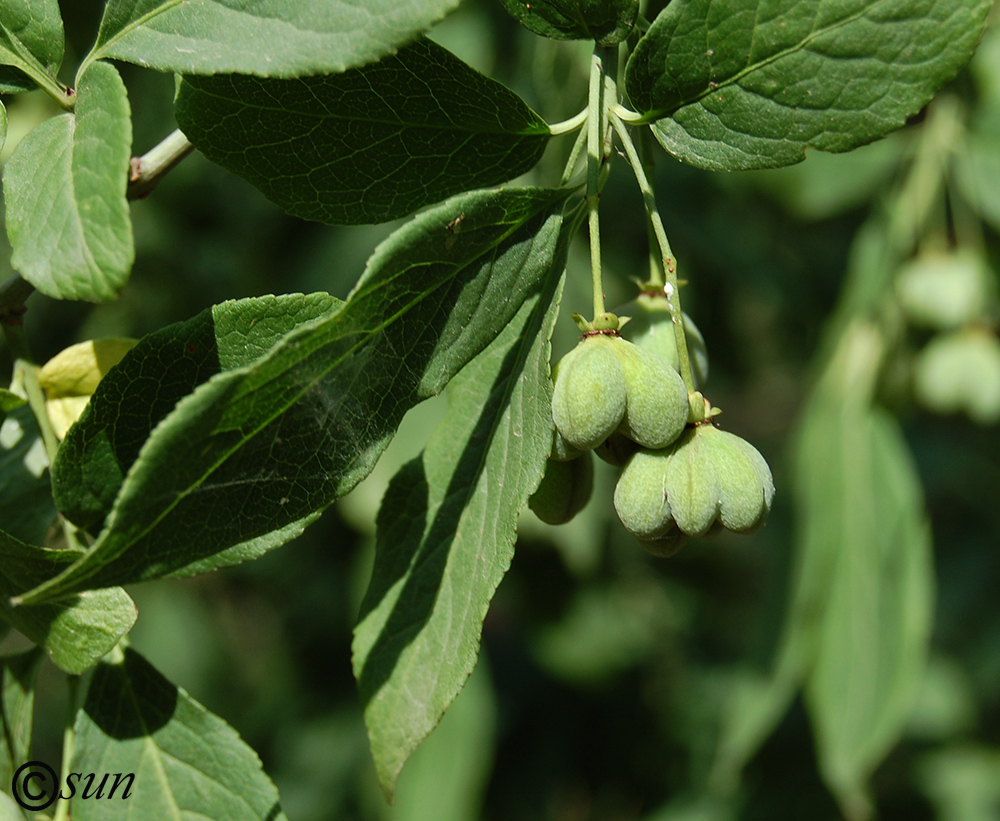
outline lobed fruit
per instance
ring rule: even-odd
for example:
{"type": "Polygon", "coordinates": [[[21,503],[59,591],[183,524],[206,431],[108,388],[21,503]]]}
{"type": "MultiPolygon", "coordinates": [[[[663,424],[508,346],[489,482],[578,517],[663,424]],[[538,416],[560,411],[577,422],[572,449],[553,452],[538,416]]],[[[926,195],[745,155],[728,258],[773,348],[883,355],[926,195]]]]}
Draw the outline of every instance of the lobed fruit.
{"type": "Polygon", "coordinates": [[[719,526],[740,533],[751,533],[765,523],[774,496],[774,486],[770,470],[760,453],[743,439],[707,423],[692,426],[670,447],[656,451],[642,450],[632,456],[622,473],[615,491],[615,507],[624,526],[642,542],[652,542],[682,535],[700,536],[719,526]]]}
{"type": "MultiPolygon", "coordinates": [[[[668,299],[663,291],[648,291],[640,294],[636,299],[616,310],[617,314],[630,317],[630,321],[622,327],[622,336],[640,347],[660,357],[675,370],[679,370],[679,357],[668,299]]],[[[709,362],[704,337],[688,314],[683,314],[686,341],[696,387],[705,386],[709,373],[709,362]]]]}
{"type": "Polygon", "coordinates": [[[990,300],[989,283],[984,260],[977,254],[965,251],[943,253],[939,252],[925,253],[905,266],[896,277],[896,292],[901,306],[911,323],[932,328],[946,330],[960,327],[981,317],[987,309],[990,300]]]}
{"type": "Polygon", "coordinates": [[[592,455],[588,452],[571,461],[561,461],[549,460],[542,480],[538,488],[528,501],[528,506],[542,521],[552,525],[564,524],[572,519],[584,508],[591,498],[594,482],[594,467],[592,455]]]}
{"type": "Polygon", "coordinates": [[[968,330],[940,335],[933,339],[919,354],[914,367],[914,392],[918,401],[930,410],[942,414],[964,412],[974,421],[980,424],[992,424],[1000,421],[1000,342],[995,335],[983,329],[974,328],[968,330]]]}
{"type": "Polygon", "coordinates": [[[624,372],[615,350],[617,338],[604,335],[595,335],[587,337],[561,359],[553,373],[554,385],[552,404],[552,413],[557,430],[569,444],[581,450],[591,450],[606,439],[618,427],[625,413],[627,391],[624,372]]]}
{"type": "Polygon", "coordinates": [[[617,430],[644,447],[663,448],[681,434],[689,413],[686,388],[680,376],[660,359],[613,334],[593,333],[588,335],[558,363],[553,375],[554,382],[552,414],[558,432],[569,445],[581,450],[590,450],[606,442],[617,430]]]}

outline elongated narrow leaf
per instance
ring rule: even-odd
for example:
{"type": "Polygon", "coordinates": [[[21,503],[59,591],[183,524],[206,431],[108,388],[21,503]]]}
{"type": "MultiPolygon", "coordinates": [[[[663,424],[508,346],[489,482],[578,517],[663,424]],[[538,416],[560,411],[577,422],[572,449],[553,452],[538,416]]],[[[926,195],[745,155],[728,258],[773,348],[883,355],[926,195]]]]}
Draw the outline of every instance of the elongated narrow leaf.
{"type": "Polygon", "coordinates": [[[93,63],[80,80],[75,113],[51,118],[34,129],[20,143],[3,170],[7,229],[13,251],[12,266],[41,292],[53,297],[97,301],[113,299],[127,281],[135,254],[126,196],[131,142],[131,118],[125,87],[114,66],[104,63],[93,63]]]}
{"type": "Polygon", "coordinates": [[[11,410],[0,426],[0,521],[5,532],[28,544],[43,544],[57,514],[52,499],[48,460],[35,417],[28,406],[11,410]]]}
{"type": "Polygon", "coordinates": [[[246,366],[265,355],[285,334],[336,309],[342,303],[326,293],[305,295],[297,294],[228,301],[207,309],[190,320],[173,324],[143,338],[121,362],[105,376],[77,424],[72,427],[62,443],[52,470],[53,497],[61,513],[79,526],[97,532],[109,512],[124,479],[154,427],[173,410],[178,402],[217,373],[246,366]]]}
{"type": "Polygon", "coordinates": [[[376,768],[382,788],[391,799],[399,772],[410,754],[434,728],[461,689],[476,663],[482,626],[490,601],[512,558],[518,514],[540,482],[551,445],[551,390],[548,371],[549,339],[557,312],[560,287],[553,276],[544,291],[526,302],[496,340],[451,382],[448,413],[421,456],[405,465],[389,485],[378,518],[378,539],[372,580],[365,597],[353,647],[355,669],[376,768]]]}
{"type": "Polygon", "coordinates": [[[885,412],[874,410],[860,417],[841,416],[837,425],[812,430],[826,441],[805,440],[801,457],[805,469],[819,474],[813,485],[823,497],[810,500],[813,512],[805,537],[826,542],[832,561],[826,606],[817,630],[816,660],[807,684],[808,706],[815,727],[821,771],[850,817],[858,817],[852,808],[866,805],[867,779],[897,739],[912,707],[925,664],[933,611],[933,579],[929,531],[915,469],[896,422],[885,412]],[[826,462],[816,459],[818,451],[830,451],[829,438],[839,436],[836,457],[826,462]]]}
{"type": "Polygon", "coordinates": [[[92,678],[84,705],[77,715],[71,772],[107,774],[104,784],[97,780],[91,785],[84,779],[68,785],[76,789],[70,808],[74,821],[132,819],[140,806],[143,816],[162,819],[203,818],[219,821],[281,821],[286,818],[281,809],[276,788],[264,772],[256,754],[229,725],[170,682],[133,649],[126,649],[120,663],[100,663],[92,678]],[[99,784],[102,790],[102,800],[94,800],[99,784]],[[84,791],[89,785],[91,795],[84,799],[84,791]]]}
{"type": "Polygon", "coordinates": [[[633,106],[655,121],[653,130],[663,147],[681,160],[709,170],[732,170],[777,167],[802,161],[806,147],[839,152],[873,141],[902,126],[971,56],[983,30],[991,0],[681,0],[673,0],[658,17],[637,46],[626,68],[626,87],[633,106]]]}
{"type": "Polygon", "coordinates": [[[319,3],[309,0],[282,0],[278,3],[263,3],[258,0],[201,0],[195,3],[172,0],[110,0],[105,11],[94,55],[117,58],[164,71],[197,74],[232,72],[278,77],[337,72],[376,61],[421,34],[458,5],[459,0],[367,0],[363,3],[335,0],[319,3]]]}
{"type": "Polygon", "coordinates": [[[7,134],[8,122],[6,109],[1,102],[0,105],[0,149],[2,149],[6,139],[7,134]]]}
{"type": "Polygon", "coordinates": [[[120,588],[85,592],[57,603],[34,606],[12,607],[9,600],[13,595],[53,577],[81,556],[81,550],[51,550],[25,544],[0,531],[0,617],[48,652],[54,663],[68,673],[79,674],[90,668],[116,645],[118,641],[135,623],[136,608],[129,596],[120,588]]]}
{"type": "Polygon", "coordinates": [[[32,734],[35,681],[43,654],[39,647],[19,654],[0,658],[0,730],[0,783],[5,787],[10,784],[17,768],[28,761],[32,734]]]}
{"type": "Polygon", "coordinates": [[[54,78],[62,62],[64,46],[64,36],[61,15],[57,0],[5,0],[0,6],[0,93],[9,93],[26,90],[35,86],[29,74],[47,74],[54,78]]]}
{"type": "Polygon", "coordinates": [[[288,212],[303,218],[338,224],[374,223],[400,217],[457,192],[497,184],[527,171],[538,162],[551,134],[546,124],[506,87],[479,74],[448,51],[424,38],[375,64],[343,73],[282,80],[244,76],[186,77],[175,102],[175,116],[187,136],[209,159],[249,180],[288,212]]]}
{"type": "Polygon", "coordinates": [[[161,576],[283,527],[323,508],[367,475],[392,437],[405,411],[421,400],[440,392],[449,379],[496,336],[555,264],[566,192],[535,189],[470,192],[428,211],[401,228],[376,250],[362,279],[342,309],[288,335],[270,354],[246,367],[219,374],[178,404],[153,432],[127,476],[103,532],[84,558],[59,578],[31,593],[25,600],[37,601],[81,590],[161,576]]]}

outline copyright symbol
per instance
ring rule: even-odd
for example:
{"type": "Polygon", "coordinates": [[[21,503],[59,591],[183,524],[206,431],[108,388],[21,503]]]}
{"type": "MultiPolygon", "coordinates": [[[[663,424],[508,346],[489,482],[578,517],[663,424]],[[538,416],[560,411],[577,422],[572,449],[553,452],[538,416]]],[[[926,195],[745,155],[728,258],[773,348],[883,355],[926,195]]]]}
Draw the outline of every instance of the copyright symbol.
{"type": "Polygon", "coordinates": [[[12,795],[21,807],[30,811],[41,811],[50,806],[56,799],[58,795],[58,782],[54,770],[47,764],[41,761],[29,761],[18,768],[13,777],[11,784],[12,795]],[[47,789],[45,785],[46,777],[46,772],[52,788],[47,789]],[[45,771],[44,773],[32,772],[32,768],[36,768],[45,771]]]}

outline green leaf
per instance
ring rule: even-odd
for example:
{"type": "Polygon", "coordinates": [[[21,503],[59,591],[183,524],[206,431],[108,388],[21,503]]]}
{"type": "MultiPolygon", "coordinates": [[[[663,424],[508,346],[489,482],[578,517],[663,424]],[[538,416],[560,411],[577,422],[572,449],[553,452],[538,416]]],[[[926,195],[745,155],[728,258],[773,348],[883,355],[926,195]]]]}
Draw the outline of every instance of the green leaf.
{"type": "Polygon", "coordinates": [[[92,666],[115,646],[120,638],[130,630],[136,619],[136,608],[129,596],[120,588],[86,592],[54,604],[12,607],[10,597],[55,576],[82,555],[82,551],[69,549],[53,550],[27,545],[0,531],[0,617],[48,652],[54,663],[67,673],[80,674],[92,666]]]}
{"type": "Polygon", "coordinates": [[[497,184],[527,171],[539,161],[550,136],[549,127],[508,88],[480,74],[434,42],[422,38],[377,63],[340,74],[281,80],[244,76],[186,77],[180,86],[174,111],[182,131],[208,158],[255,184],[263,193],[294,216],[336,224],[381,222],[400,217],[458,192],[497,184]]]}
{"type": "Polygon", "coordinates": [[[932,625],[934,587],[929,526],[926,522],[921,491],[912,460],[895,419],[882,411],[874,410],[864,415],[841,414],[836,459],[823,463],[810,458],[802,469],[820,473],[815,487],[824,496],[811,499],[813,514],[806,522],[806,537],[826,542],[830,557],[825,609],[817,627],[816,659],[807,684],[807,702],[816,733],[822,776],[837,796],[847,817],[859,817],[858,808],[868,808],[867,780],[900,735],[913,706],[922,677],[932,625]]]}
{"type": "Polygon", "coordinates": [[[977,128],[966,136],[965,151],[955,151],[954,158],[956,180],[963,196],[995,230],[1000,230],[1000,141],[996,130],[1000,123],[1000,115],[995,115],[987,121],[979,123],[977,128]]]}
{"type": "Polygon", "coordinates": [[[94,672],[83,707],[77,715],[71,772],[108,774],[104,789],[105,800],[83,800],[84,779],[69,785],[77,788],[70,806],[74,821],[134,818],[137,806],[144,817],[168,819],[209,818],[219,821],[284,821],[277,790],[263,770],[256,754],[231,727],[161,675],[138,653],[128,647],[119,661],[101,663],[94,672]],[[114,800],[107,794],[115,786],[114,800]],[[127,790],[128,800],[120,800],[127,790]]]}
{"type": "Polygon", "coordinates": [[[561,282],[551,276],[544,290],[528,300],[502,333],[451,382],[447,416],[432,436],[422,456],[406,464],[391,481],[379,513],[375,565],[354,637],[353,662],[379,781],[390,800],[400,771],[408,756],[436,726],[476,665],[483,619],[491,599],[512,559],[518,514],[542,478],[552,436],[549,340],[558,310],[561,282]]]}
{"type": "Polygon", "coordinates": [[[35,680],[43,655],[39,647],[19,654],[0,657],[0,727],[0,783],[5,787],[10,784],[17,768],[29,760],[32,730],[35,680]]]}
{"type": "Polygon", "coordinates": [[[249,365],[217,375],[180,402],[144,444],[119,493],[104,531],[82,560],[61,577],[22,597],[26,601],[38,601],[92,588],[161,576],[282,528],[324,508],[367,475],[393,435],[405,411],[423,399],[439,393],[451,377],[494,338],[555,263],[566,192],[535,189],[470,192],[425,212],[398,230],[378,248],[343,309],[292,332],[266,356],[249,365]]]}
{"type": "Polygon", "coordinates": [[[6,109],[0,101],[0,149],[2,149],[6,139],[8,127],[8,119],[6,109]]]}
{"type": "Polygon", "coordinates": [[[36,84],[32,78],[47,74],[54,79],[62,62],[64,47],[64,34],[58,0],[4,0],[0,7],[0,93],[12,93],[32,89],[36,84]]]}
{"type": "Polygon", "coordinates": [[[366,0],[361,4],[350,2],[317,3],[310,0],[284,0],[278,3],[262,3],[258,0],[205,0],[196,4],[171,0],[109,0],[92,57],[112,57],[163,71],[197,74],[233,72],[278,77],[337,72],[376,61],[430,28],[458,5],[459,0],[366,0]]]}
{"type": "Polygon", "coordinates": [[[127,280],[134,257],[131,221],[125,195],[129,172],[131,137],[130,111],[124,85],[113,65],[95,62],[84,74],[79,85],[75,112],[48,119],[28,134],[20,143],[3,170],[7,228],[13,250],[12,265],[39,291],[53,297],[97,301],[114,299],[127,280]]]}
{"type": "Polygon", "coordinates": [[[23,811],[13,798],[6,793],[0,792],[0,821],[27,821],[23,811]]]}
{"type": "Polygon", "coordinates": [[[661,145],[678,159],[709,170],[740,170],[785,166],[802,160],[808,147],[839,153],[872,141],[902,126],[970,58],[982,33],[991,0],[832,0],[803,3],[792,0],[674,0],[663,10],[634,50],[626,69],[626,87],[633,106],[654,122],[653,130],[661,145]]]}
{"type": "Polygon", "coordinates": [[[5,532],[28,544],[43,544],[58,512],[53,504],[47,457],[36,419],[29,407],[19,407],[9,412],[0,427],[0,521],[5,532]]]}
{"type": "Polygon", "coordinates": [[[227,301],[208,309],[189,320],[171,325],[145,337],[102,380],[79,421],[71,428],[60,446],[52,471],[53,496],[60,512],[76,525],[96,532],[106,518],[125,478],[151,432],[174,408],[178,402],[216,374],[246,366],[265,355],[283,336],[298,326],[334,311],[342,302],[326,293],[298,294],[227,301]]]}
{"type": "Polygon", "coordinates": [[[497,713],[496,699],[487,663],[482,659],[436,730],[410,759],[405,772],[401,775],[392,808],[392,821],[463,821],[482,817],[484,794],[492,773],[497,713]]]}
{"type": "Polygon", "coordinates": [[[529,30],[536,34],[558,40],[575,39],[592,39],[602,46],[616,45],[630,34],[635,25],[639,8],[638,0],[530,0],[502,0],[504,6],[511,15],[529,30]]]}

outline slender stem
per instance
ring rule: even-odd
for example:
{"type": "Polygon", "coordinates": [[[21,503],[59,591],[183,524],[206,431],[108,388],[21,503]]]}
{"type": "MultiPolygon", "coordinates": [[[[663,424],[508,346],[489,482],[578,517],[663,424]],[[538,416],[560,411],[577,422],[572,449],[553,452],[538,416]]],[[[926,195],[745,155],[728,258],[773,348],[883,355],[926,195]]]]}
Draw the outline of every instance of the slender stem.
{"type": "MultiPolygon", "coordinates": [[[[650,287],[662,288],[664,284],[664,279],[657,241],[651,217],[647,211],[646,227],[647,231],[649,278],[650,287]]],[[[649,180],[653,175],[655,164],[655,153],[652,146],[652,135],[648,129],[641,129],[639,134],[638,151],[644,173],[649,180]]]]}
{"type": "Polygon", "coordinates": [[[603,131],[602,127],[605,123],[604,96],[605,88],[601,58],[595,52],[591,59],[591,67],[588,102],[589,114],[587,122],[588,149],[586,198],[588,209],[588,220],[593,288],[594,319],[605,312],[601,264],[599,207],[600,191],[600,174],[604,151],[603,131]]]}
{"type": "MultiPolygon", "coordinates": [[[[64,727],[62,757],[59,784],[57,785],[61,792],[61,786],[66,780],[70,770],[75,739],[75,731],[74,727],[76,718],[79,683],[79,677],[74,675],[67,675],[68,691],[68,702],[66,722],[64,727]]],[[[70,800],[60,795],[52,821],[69,821],[70,800]]]]}
{"type": "Polygon", "coordinates": [[[621,141],[628,160],[634,171],[655,236],[661,252],[663,268],[666,279],[664,290],[668,298],[679,357],[680,372],[690,394],[696,390],[688,351],[680,302],[678,280],[676,273],[676,262],[670,247],[663,224],[656,205],[655,196],[627,128],[618,116],[611,112],[611,122],[621,141]]]}
{"type": "Polygon", "coordinates": [[[610,112],[623,121],[632,124],[638,124],[644,122],[646,116],[637,112],[632,111],[619,103],[616,103],[610,107],[610,112]]]}
{"type": "Polygon", "coordinates": [[[588,130],[582,128],[578,133],[563,172],[560,183],[561,186],[566,186],[572,177],[581,154],[586,146],[588,139],[588,130]]]}
{"type": "Polygon", "coordinates": [[[548,126],[552,135],[556,136],[571,132],[581,128],[586,121],[589,113],[589,108],[585,108],[571,118],[548,126]]]}
{"type": "Polygon", "coordinates": [[[34,291],[34,286],[19,275],[14,274],[0,285],[0,322],[9,317],[18,316],[24,312],[24,303],[34,291]]]}
{"type": "Polygon", "coordinates": [[[150,151],[140,157],[133,157],[131,161],[131,170],[127,192],[127,198],[131,200],[143,198],[153,190],[162,177],[193,151],[194,147],[180,130],[175,130],[150,151]]]}

